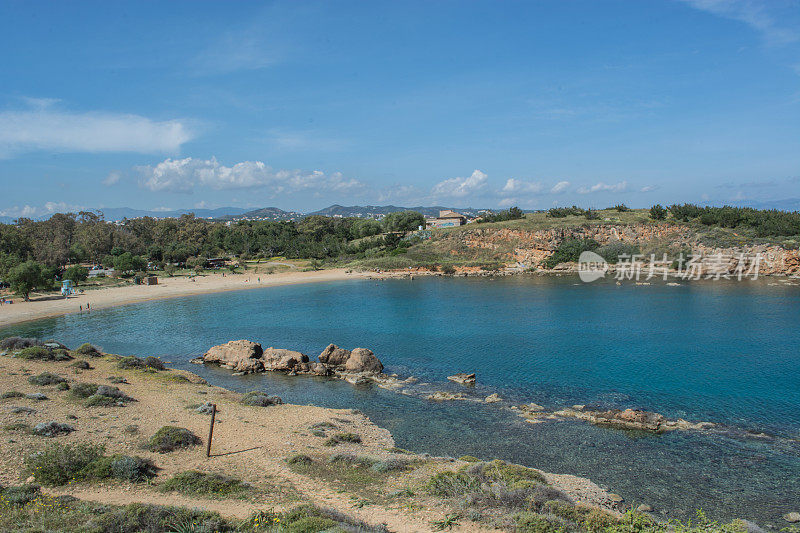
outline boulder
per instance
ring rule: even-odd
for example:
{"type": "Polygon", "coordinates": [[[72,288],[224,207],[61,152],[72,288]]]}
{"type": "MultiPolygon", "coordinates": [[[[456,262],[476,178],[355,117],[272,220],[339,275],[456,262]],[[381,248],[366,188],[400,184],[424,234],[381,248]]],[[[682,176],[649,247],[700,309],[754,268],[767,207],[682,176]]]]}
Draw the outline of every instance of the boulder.
{"type": "Polygon", "coordinates": [[[788,522],[791,523],[796,523],[800,522],[800,512],[790,512],[783,515],[783,519],[788,522]]]}
{"type": "Polygon", "coordinates": [[[271,347],[263,351],[262,360],[264,369],[268,371],[290,371],[300,364],[309,362],[309,357],[301,352],[290,350],[271,347]]]}
{"type": "Polygon", "coordinates": [[[383,371],[383,366],[379,359],[370,350],[362,348],[355,348],[351,353],[344,366],[345,370],[349,372],[379,373],[383,371]]]}
{"type": "Polygon", "coordinates": [[[476,382],[476,373],[459,373],[454,375],[446,377],[448,380],[465,385],[474,385],[476,382]]]}
{"type": "Polygon", "coordinates": [[[257,360],[262,357],[263,351],[261,345],[247,340],[236,340],[210,348],[203,356],[203,361],[207,363],[216,363],[222,366],[233,369],[240,372],[254,371],[258,371],[260,363],[249,360],[257,360]]]}
{"type": "Polygon", "coordinates": [[[309,363],[309,370],[312,374],[320,376],[326,376],[330,374],[330,371],[326,365],[322,363],[309,363]]]}
{"type": "Polygon", "coordinates": [[[349,358],[352,353],[348,350],[343,349],[333,344],[329,344],[319,356],[319,362],[333,366],[343,366],[349,358]]]}
{"type": "Polygon", "coordinates": [[[439,391],[432,394],[426,396],[426,399],[433,401],[446,401],[465,400],[469,398],[462,393],[454,393],[442,391],[439,391]]]}
{"type": "Polygon", "coordinates": [[[486,403],[495,403],[500,402],[503,400],[502,399],[497,393],[493,393],[485,398],[484,401],[486,403]]]}

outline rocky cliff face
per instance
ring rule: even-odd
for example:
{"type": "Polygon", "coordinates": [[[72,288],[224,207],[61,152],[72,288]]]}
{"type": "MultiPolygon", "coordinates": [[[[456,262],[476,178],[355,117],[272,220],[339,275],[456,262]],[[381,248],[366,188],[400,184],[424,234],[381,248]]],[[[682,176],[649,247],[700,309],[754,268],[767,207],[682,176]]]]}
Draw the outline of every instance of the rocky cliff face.
{"type": "Polygon", "coordinates": [[[520,264],[526,267],[539,267],[558,247],[563,240],[570,238],[593,239],[602,245],[617,242],[636,244],[649,257],[650,252],[658,251],[655,258],[659,259],[668,251],[670,257],[683,251],[702,256],[700,271],[707,272],[712,268],[712,263],[727,262],[732,273],[741,254],[748,258],[760,255],[759,275],[800,275],[800,251],[769,244],[729,246],[713,246],[705,243],[691,227],[669,223],[660,224],[601,225],[573,228],[554,228],[534,231],[517,229],[476,227],[459,233],[451,233],[445,239],[457,241],[452,244],[454,250],[466,248],[471,251],[484,251],[492,253],[498,259],[510,265],[520,264]]]}

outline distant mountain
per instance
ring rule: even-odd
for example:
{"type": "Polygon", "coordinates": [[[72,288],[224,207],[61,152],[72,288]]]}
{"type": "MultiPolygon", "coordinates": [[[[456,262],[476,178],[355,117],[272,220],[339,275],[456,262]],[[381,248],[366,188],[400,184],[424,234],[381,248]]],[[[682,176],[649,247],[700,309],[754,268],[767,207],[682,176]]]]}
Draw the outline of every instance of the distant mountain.
{"type": "Polygon", "coordinates": [[[343,206],[335,204],[326,208],[310,213],[308,215],[315,215],[343,217],[372,218],[385,215],[393,212],[404,211],[417,211],[428,217],[437,217],[440,211],[450,209],[461,213],[468,216],[477,216],[480,212],[485,210],[470,208],[455,208],[440,206],[422,207],[403,207],[391,205],[383,206],[343,206]]]}
{"type": "Polygon", "coordinates": [[[245,213],[248,209],[233,207],[224,207],[213,209],[183,209],[164,211],[142,210],[123,207],[121,208],[103,208],[97,210],[103,212],[106,220],[111,221],[118,221],[126,218],[129,219],[145,217],[162,218],[176,218],[182,215],[192,213],[199,218],[219,218],[227,216],[239,215],[245,213]]]}
{"type": "Polygon", "coordinates": [[[302,213],[291,211],[285,211],[281,209],[273,207],[267,207],[259,209],[247,211],[243,213],[218,217],[221,220],[292,220],[304,217],[302,213]]]}

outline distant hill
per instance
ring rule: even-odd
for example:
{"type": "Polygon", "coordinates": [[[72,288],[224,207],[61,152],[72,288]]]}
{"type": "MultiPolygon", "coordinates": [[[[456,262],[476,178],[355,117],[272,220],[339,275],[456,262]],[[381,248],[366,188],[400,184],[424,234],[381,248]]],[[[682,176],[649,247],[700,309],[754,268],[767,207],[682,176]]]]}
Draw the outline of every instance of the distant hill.
{"type": "Polygon", "coordinates": [[[244,208],[230,207],[224,207],[213,209],[181,209],[165,211],[142,210],[123,207],[121,208],[103,208],[97,210],[103,212],[106,220],[114,221],[144,217],[165,218],[175,218],[185,214],[193,213],[197,218],[220,218],[225,216],[240,215],[248,210],[244,208]]]}
{"type": "Polygon", "coordinates": [[[243,213],[218,217],[221,220],[292,220],[304,217],[302,213],[291,211],[287,211],[274,207],[267,207],[259,209],[250,210],[243,213]]]}
{"type": "Polygon", "coordinates": [[[459,212],[468,216],[477,216],[478,213],[485,210],[470,208],[455,208],[440,206],[422,207],[424,206],[412,207],[403,207],[391,205],[383,206],[343,206],[335,204],[324,209],[309,213],[309,215],[315,215],[345,217],[372,218],[378,216],[400,211],[416,211],[421,213],[426,216],[433,217],[438,216],[439,211],[450,209],[459,212]]]}

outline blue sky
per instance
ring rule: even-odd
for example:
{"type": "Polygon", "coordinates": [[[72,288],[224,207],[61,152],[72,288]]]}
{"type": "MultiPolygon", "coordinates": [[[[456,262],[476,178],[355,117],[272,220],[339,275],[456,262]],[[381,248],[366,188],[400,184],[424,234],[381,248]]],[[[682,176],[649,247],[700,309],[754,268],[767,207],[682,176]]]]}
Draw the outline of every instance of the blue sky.
{"type": "Polygon", "coordinates": [[[3,2],[0,7],[0,216],[36,216],[59,210],[123,206],[147,209],[234,206],[274,206],[307,212],[333,203],[544,208],[572,203],[600,208],[621,201],[633,206],[680,202],[768,202],[800,197],[800,0],[744,0],[292,2],[3,2]]]}

